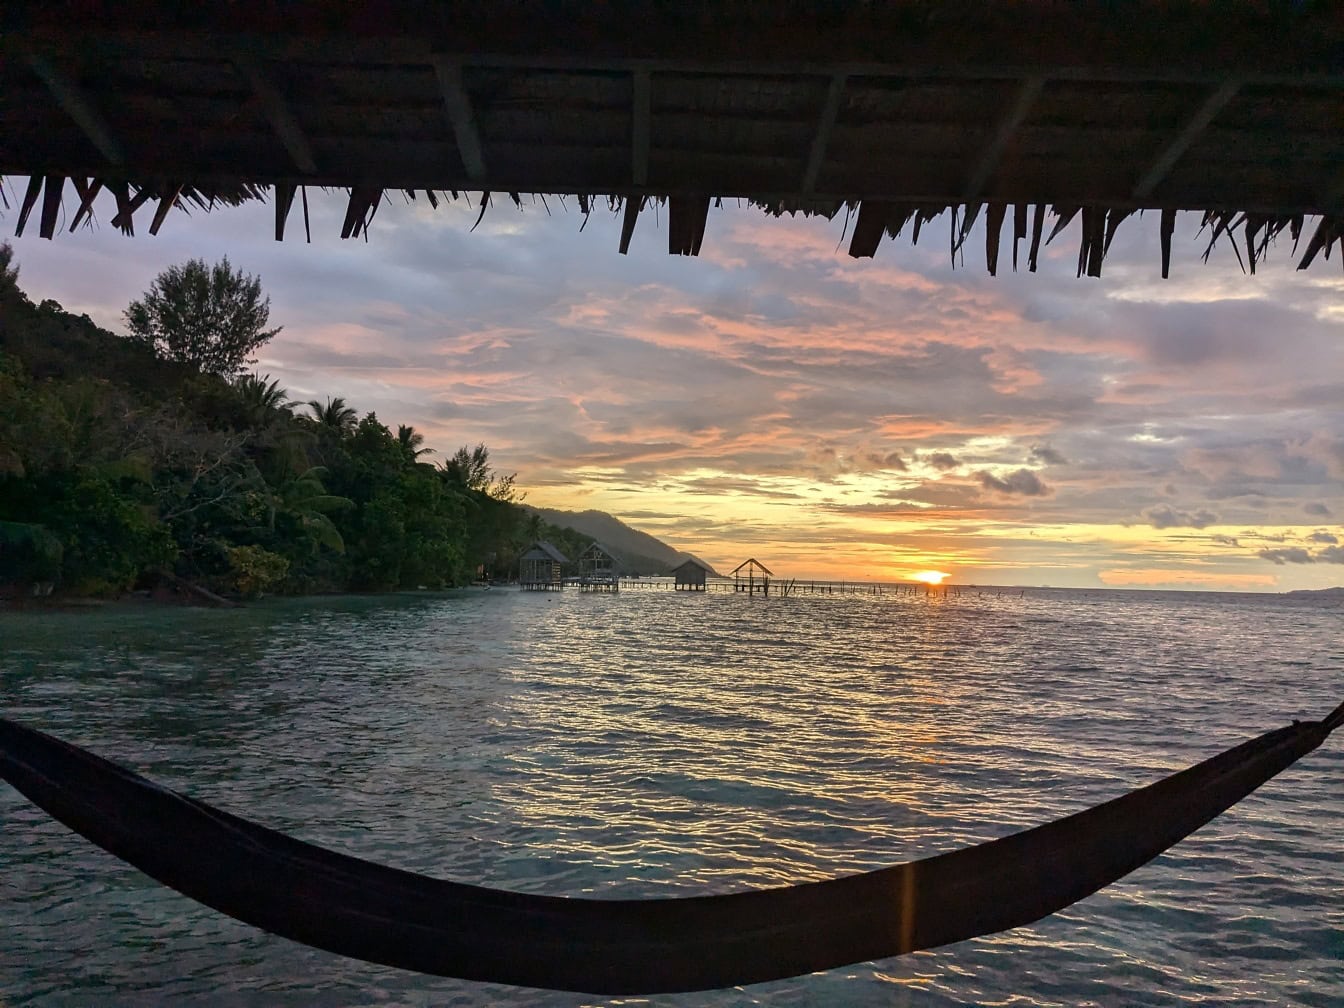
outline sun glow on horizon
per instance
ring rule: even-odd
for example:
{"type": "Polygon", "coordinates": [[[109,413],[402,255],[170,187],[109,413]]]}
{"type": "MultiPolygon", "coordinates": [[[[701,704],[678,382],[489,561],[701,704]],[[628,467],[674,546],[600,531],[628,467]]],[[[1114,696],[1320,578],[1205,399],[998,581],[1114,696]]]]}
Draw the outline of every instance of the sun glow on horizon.
{"type": "Polygon", "coordinates": [[[940,585],[950,575],[946,572],[931,570],[926,570],[913,575],[911,579],[931,585],[940,585]]]}

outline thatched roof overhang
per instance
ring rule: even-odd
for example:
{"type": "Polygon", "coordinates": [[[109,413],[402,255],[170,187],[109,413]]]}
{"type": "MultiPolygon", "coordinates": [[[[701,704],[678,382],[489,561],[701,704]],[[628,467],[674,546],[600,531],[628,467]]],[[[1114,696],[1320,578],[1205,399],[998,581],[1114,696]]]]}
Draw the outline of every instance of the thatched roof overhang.
{"type": "Polygon", "coordinates": [[[570,562],[559,549],[547,541],[534,542],[531,547],[521,555],[520,560],[552,562],[560,564],[566,564],[570,562]]]}
{"type": "Polygon", "coordinates": [[[647,200],[666,201],[670,252],[698,253],[713,200],[745,199],[771,212],[851,213],[850,253],[871,256],[884,235],[917,235],[923,224],[950,210],[953,247],[983,219],[987,268],[996,269],[1003,228],[1011,221],[1012,254],[1034,266],[1041,242],[1078,217],[1083,222],[1078,272],[1097,273],[1115,227],[1137,209],[1161,211],[1164,267],[1176,210],[1203,211],[1215,236],[1233,232],[1254,264],[1272,235],[1309,229],[1304,264],[1344,236],[1344,17],[1335,3],[987,2],[983,4],[783,2],[557,4],[545,2],[438,4],[237,1],[189,9],[154,3],[11,4],[0,16],[0,174],[30,176],[14,223],[54,235],[63,199],[74,200],[62,223],[83,224],[99,188],[112,190],[119,209],[113,223],[129,232],[141,207],[156,232],[172,207],[273,199],[278,238],[306,186],[335,187],[350,194],[343,237],[360,235],[387,192],[400,190],[431,201],[474,193],[572,195],[585,214],[598,204],[623,214],[622,251],[647,200]]]}

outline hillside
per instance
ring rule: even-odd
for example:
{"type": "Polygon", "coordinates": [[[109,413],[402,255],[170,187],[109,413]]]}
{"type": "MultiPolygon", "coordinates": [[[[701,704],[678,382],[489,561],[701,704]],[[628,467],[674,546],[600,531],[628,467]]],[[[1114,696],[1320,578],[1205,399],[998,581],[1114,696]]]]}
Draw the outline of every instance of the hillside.
{"type": "Polygon", "coordinates": [[[595,510],[572,512],[523,505],[529,510],[536,513],[549,524],[570,528],[597,540],[616,553],[629,570],[645,574],[665,574],[692,556],[677,550],[651,535],[633,528],[608,513],[595,510]]]}

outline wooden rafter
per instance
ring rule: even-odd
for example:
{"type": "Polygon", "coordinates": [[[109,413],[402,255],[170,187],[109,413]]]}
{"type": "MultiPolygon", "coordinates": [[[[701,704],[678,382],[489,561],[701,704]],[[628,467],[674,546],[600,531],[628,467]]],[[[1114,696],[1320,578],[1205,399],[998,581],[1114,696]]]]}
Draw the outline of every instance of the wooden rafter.
{"type": "Polygon", "coordinates": [[[59,70],[44,56],[31,52],[26,55],[28,64],[42,81],[65,113],[76,123],[84,134],[110,165],[117,166],[124,163],[125,155],[107,123],[83,89],[59,70]]]}
{"type": "Polygon", "coordinates": [[[1149,197],[1202,132],[1206,129],[1222,109],[1236,96],[1242,85],[1241,80],[1226,80],[1213,89],[1185,123],[1179,133],[1162,150],[1134,188],[1131,195],[1134,200],[1142,200],[1149,197]]]}
{"type": "Polygon", "coordinates": [[[1027,78],[1018,85],[1011,101],[1004,109],[997,122],[990,140],[982,152],[966,183],[963,199],[969,203],[978,199],[986,184],[998,166],[1003,153],[1014,134],[1029,113],[1045,85],[1044,76],[1035,75],[1027,78]]]}
{"type": "Polygon", "coordinates": [[[307,138],[288,102],[265,71],[260,60],[248,55],[241,54],[233,56],[233,63],[252,89],[267,119],[297,168],[307,174],[316,174],[317,165],[307,138]]]}
{"type": "Polygon", "coordinates": [[[800,195],[808,197],[815,189],[825,157],[826,151],[840,111],[847,79],[846,74],[833,74],[829,80],[826,97],[819,115],[800,185],[800,195]]]}
{"type": "Polygon", "coordinates": [[[631,139],[632,181],[635,186],[647,186],[651,140],[651,73],[645,69],[636,69],[632,75],[632,122],[631,139]]]}
{"type": "Polygon", "coordinates": [[[438,81],[446,117],[454,135],[466,175],[472,181],[478,183],[486,178],[487,172],[481,139],[472,104],[464,84],[462,62],[446,57],[436,57],[432,63],[438,81]]]}

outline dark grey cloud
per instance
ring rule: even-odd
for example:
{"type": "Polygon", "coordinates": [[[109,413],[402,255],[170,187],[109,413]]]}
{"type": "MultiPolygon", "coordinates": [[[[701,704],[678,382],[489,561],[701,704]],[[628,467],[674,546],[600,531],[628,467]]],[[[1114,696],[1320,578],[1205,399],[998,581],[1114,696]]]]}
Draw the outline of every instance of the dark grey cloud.
{"type": "Polygon", "coordinates": [[[943,451],[935,451],[921,457],[936,469],[943,471],[954,469],[961,465],[960,460],[951,453],[943,451]]]}
{"type": "Polygon", "coordinates": [[[1283,547],[1285,548],[1264,549],[1258,552],[1259,557],[1279,565],[1288,564],[1307,564],[1314,563],[1315,559],[1308,550],[1298,547],[1283,547]]]}
{"type": "Polygon", "coordinates": [[[1344,546],[1329,546],[1315,553],[1315,558],[1317,562],[1337,564],[1344,564],[1344,546]]]}
{"type": "Polygon", "coordinates": [[[1005,495],[1024,496],[1044,496],[1053,492],[1033,471],[1023,468],[1011,473],[1005,478],[998,477],[987,471],[982,471],[976,474],[981,486],[1005,495]]]}
{"type": "Polygon", "coordinates": [[[1200,529],[1218,523],[1218,516],[1211,511],[1200,509],[1192,512],[1176,509],[1165,503],[1148,509],[1143,514],[1148,524],[1157,529],[1179,528],[1184,527],[1200,529]]]}
{"type": "Polygon", "coordinates": [[[1301,510],[1307,514],[1316,516],[1329,517],[1332,513],[1329,507],[1318,501],[1304,503],[1301,510]]]}
{"type": "Polygon", "coordinates": [[[1306,537],[1308,541],[1315,543],[1334,545],[1339,543],[1339,539],[1336,535],[1324,530],[1317,530],[1306,537]]]}
{"type": "Polygon", "coordinates": [[[1067,464],[1067,460],[1061,452],[1048,445],[1033,445],[1030,450],[1029,461],[1037,462],[1043,464],[1062,465],[1067,464]]]}

